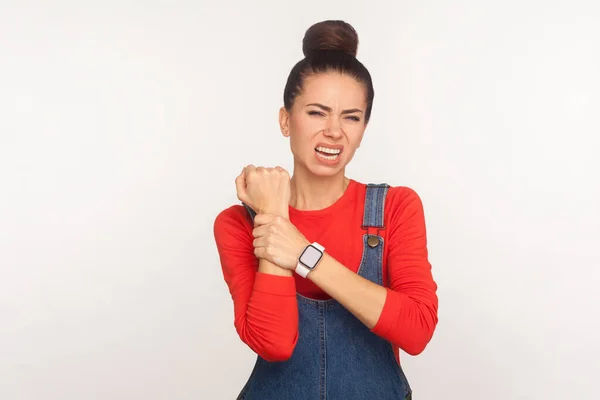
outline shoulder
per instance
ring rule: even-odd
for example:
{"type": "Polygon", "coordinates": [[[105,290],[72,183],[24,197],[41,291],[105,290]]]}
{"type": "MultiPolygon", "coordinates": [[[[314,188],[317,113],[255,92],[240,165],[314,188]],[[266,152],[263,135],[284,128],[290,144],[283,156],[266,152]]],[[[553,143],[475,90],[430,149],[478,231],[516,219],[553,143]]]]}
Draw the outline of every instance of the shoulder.
{"type": "Polygon", "coordinates": [[[385,219],[393,226],[420,224],[419,225],[423,224],[424,214],[423,203],[421,198],[417,191],[410,187],[404,186],[390,186],[387,193],[384,211],[385,219]]]}
{"type": "Polygon", "coordinates": [[[386,207],[389,206],[395,208],[411,208],[411,209],[423,207],[421,198],[419,194],[413,188],[405,186],[390,186],[388,190],[386,202],[386,207]]]}
{"type": "Polygon", "coordinates": [[[252,232],[253,226],[251,219],[247,211],[243,205],[233,205],[219,212],[215,218],[213,225],[214,234],[217,241],[224,240],[228,238],[246,238],[252,232]]]}

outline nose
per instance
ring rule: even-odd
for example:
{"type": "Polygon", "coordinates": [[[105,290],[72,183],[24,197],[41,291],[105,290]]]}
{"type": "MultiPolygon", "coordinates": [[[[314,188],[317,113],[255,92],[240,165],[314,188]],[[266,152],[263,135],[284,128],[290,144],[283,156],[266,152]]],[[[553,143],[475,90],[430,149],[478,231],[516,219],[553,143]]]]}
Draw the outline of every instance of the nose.
{"type": "Polygon", "coordinates": [[[340,123],[338,119],[339,118],[330,118],[326,127],[324,131],[324,135],[333,139],[337,139],[341,137],[343,133],[340,123]]]}

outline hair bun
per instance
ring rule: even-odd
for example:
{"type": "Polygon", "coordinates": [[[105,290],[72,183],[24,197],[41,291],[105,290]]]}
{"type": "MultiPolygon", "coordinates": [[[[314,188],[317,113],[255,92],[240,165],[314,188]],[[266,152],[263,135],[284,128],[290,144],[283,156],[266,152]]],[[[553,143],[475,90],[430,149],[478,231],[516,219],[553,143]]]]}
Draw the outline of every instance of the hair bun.
{"type": "Polygon", "coordinates": [[[320,51],[333,50],[341,51],[350,55],[356,58],[358,43],[358,36],[354,28],[349,24],[343,21],[337,20],[327,20],[312,25],[306,32],[303,41],[302,49],[306,58],[320,51]]]}

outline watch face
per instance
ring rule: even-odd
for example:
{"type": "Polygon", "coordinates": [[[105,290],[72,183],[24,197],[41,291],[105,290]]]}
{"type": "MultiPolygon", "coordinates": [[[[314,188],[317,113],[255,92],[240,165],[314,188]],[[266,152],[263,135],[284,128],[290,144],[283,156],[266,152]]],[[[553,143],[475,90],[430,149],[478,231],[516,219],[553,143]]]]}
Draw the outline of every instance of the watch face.
{"type": "Polygon", "coordinates": [[[318,249],[311,245],[308,245],[300,257],[299,260],[301,264],[310,269],[313,269],[322,257],[322,253],[318,249]]]}

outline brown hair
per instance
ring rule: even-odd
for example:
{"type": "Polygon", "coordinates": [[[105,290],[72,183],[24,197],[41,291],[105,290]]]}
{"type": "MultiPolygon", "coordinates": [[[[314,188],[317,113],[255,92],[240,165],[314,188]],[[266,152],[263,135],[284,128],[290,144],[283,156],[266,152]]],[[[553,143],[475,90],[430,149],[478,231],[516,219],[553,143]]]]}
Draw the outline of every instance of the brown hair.
{"type": "Polygon", "coordinates": [[[302,49],[305,57],[293,67],[288,77],[284,92],[284,105],[287,110],[291,110],[294,100],[302,91],[305,79],[310,75],[334,71],[350,76],[365,85],[367,106],[365,114],[365,123],[369,122],[374,95],[374,90],[370,74],[364,65],[356,59],[358,44],[358,36],[354,28],[346,22],[338,20],[328,20],[314,24],[306,31],[303,41],[302,49]]]}

